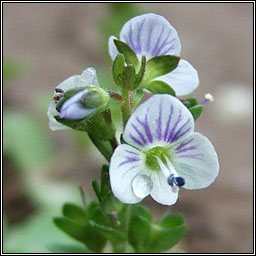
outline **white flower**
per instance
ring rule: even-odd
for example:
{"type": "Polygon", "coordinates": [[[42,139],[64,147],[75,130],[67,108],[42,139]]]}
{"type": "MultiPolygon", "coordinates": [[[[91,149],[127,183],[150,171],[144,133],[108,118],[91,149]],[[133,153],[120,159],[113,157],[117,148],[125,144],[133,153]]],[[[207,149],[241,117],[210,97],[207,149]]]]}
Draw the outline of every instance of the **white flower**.
{"type": "MultiPolygon", "coordinates": [[[[141,15],[126,22],[120,33],[120,40],[129,45],[140,59],[143,54],[147,59],[151,59],[152,57],[166,55],[173,55],[180,56],[181,48],[180,40],[176,30],[164,17],[152,13],[141,15]]],[[[177,96],[187,95],[195,90],[199,84],[199,80],[197,72],[190,63],[185,60],[181,59],[177,68],[171,72],[157,78],[157,79],[165,82],[171,86],[175,91],[177,96]]],[[[118,53],[117,49],[114,43],[115,36],[111,36],[109,39],[109,51],[110,57],[114,60],[118,53]]]]}
{"type": "MultiPolygon", "coordinates": [[[[61,83],[56,87],[52,102],[50,103],[48,108],[47,115],[49,119],[49,125],[50,129],[54,130],[65,129],[70,129],[70,128],[56,121],[57,120],[53,117],[60,114],[59,113],[56,109],[57,102],[63,93],[67,92],[69,90],[78,88],[83,87],[94,86],[98,86],[98,81],[96,73],[96,70],[91,67],[84,70],[81,75],[76,75],[72,76],[61,83]]],[[[79,96],[82,96],[81,91],[79,96]]],[[[66,103],[66,106],[69,105],[65,102],[63,105],[66,103]]],[[[79,113],[77,114],[81,114],[81,110],[80,112],[78,111],[79,113]]],[[[74,97],[72,97],[73,99],[73,103],[74,101],[74,97]]],[[[66,101],[70,101],[72,99],[70,99],[66,101]]],[[[64,114],[63,112],[63,118],[64,116],[65,112],[64,114]]],[[[69,106],[71,105],[70,103],[69,106]]]]}
{"type": "Polygon", "coordinates": [[[183,186],[185,189],[199,189],[207,187],[214,181],[218,174],[219,170],[218,158],[213,146],[209,140],[204,136],[194,131],[194,119],[190,112],[179,100],[172,96],[168,95],[155,95],[137,108],[130,118],[125,128],[123,135],[123,139],[128,144],[122,144],[117,147],[111,159],[110,166],[110,178],[112,191],[117,198],[124,203],[131,204],[137,203],[150,194],[153,199],[162,204],[167,205],[171,205],[176,202],[178,195],[179,187],[183,186]]]}

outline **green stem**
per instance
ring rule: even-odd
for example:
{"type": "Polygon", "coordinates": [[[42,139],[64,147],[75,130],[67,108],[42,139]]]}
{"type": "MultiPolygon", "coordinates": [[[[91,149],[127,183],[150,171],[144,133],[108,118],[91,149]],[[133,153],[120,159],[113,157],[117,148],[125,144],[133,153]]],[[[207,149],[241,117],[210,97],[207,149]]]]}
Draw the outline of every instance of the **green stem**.
{"type": "Polygon", "coordinates": [[[121,109],[123,120],[123,122],[124,128],[131,114],[131,109],[129,95],[129,90],[126,90],[128,89],[123,88],[122,93],[123,103],[121,107],[121,109]]]}

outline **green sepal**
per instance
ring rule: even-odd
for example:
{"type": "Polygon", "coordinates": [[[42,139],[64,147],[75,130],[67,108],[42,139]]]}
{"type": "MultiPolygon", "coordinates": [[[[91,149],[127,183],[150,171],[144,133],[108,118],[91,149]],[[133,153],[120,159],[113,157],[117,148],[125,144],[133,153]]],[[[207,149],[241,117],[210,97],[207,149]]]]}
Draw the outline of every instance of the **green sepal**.
{"type": "Polygon", "coordinates": [[[125,43],[119,40],[115,39],[114,38],[114,42],[117,48],[118,52],[124,55],[126,63],[134,65],[134,66],[136,69],[139,64],[139,62],[135,52],[130,48],[130,46],[125,43]]]}
{"type": "Polygon", "coordinates": [[[194,119],[194,120],[198,119],[203,111],[203,105],[196,105],[194,106],[189,108],[189,110],[191,113],[194,119]]]}
{"type": "Polygon", "coordinates": [[[122,85],[122,87],[130,91],[132,91],[136,83],[136,74],[135,69],[133,65],[130,64],[126,66],[125,67],[121,75],[122,85]]]}
{"type": "Polygon", "coordinates": [[[181,100],[182,103],[188,108],[192,107],[198,104],[198,102],[196,98],[188,98],[184,100],[181,100]]]}
{"type": "Polygon", "coordinates": [[[113,195],[112,191],[109,191],[106,195],[101,204],[102,209],[105,214],[108,214],[112,212],[118,212],[122,210],[123,204],[113,195]]]}
{"type": "Polygon", "coordinates": [[[85,209],[79,206],[72,203],[66,203],[63,205],[62,212],[63,216],[73,220],[74,221],[79,223],[82,224],[86,223],[87,219],[86,213],[85,209]]]}
{"type": "Polygon", "coordinates": [[[164,252],[171,248],[176,244],[177,244],[180,239],[183,238],[186,233],[187,227],[186,229],[186,224],[184,219],[183,216],[179,215],[170,215],[165,217],[160,221],[156,224],[152,224],[152,234],[149,242],[145,248],[145,252],[149,252],[154,253],[164,252]]]}
{"type": "Polygon", "coordinates": [[[131,211],[131,217],[135,216],[139,216],[145,219],[149,222],[152,222],[152,217],[150,211],[145,207],[141,205],[137,204],[136,204],[132,206],[131,211]]]}
{"type": "Polygon", "coordinates": [[[142,81],[146,70],[146,57],[144,56],[142,56],[141,62],[141,66],[139,71],[136,75],[136,80],[135,87],[133,89],[134,91],[137,87],[138,89],[138,87],[142,81]]]}
{"type": "Polygon", "coordinates": [[[142,99],[144,95],[143,89],[140,88],[136,90],[133,98],[132,107],[133,110],[136,108],[142,99]]]}
{"type": "Polygon", "coordinates": [[[152,80],[158,77],[166,74],[172,71],[178,66],[180,59],[180,57],[172,55],[166,55],[162,56],[158,56],[154,57],[147,61],[146,65],[146,69],[145,73],[144,80],[152,80]]]}
{"type": "Polygon", "coordinates": [[[55,119],[62,124],[67,126],[73,129],[90,133],[93,137],[99,140],[111,140],[115,135],[115,128],[111,120],[107,118],[106,117],[108,109],[106,109],[106,110],[81,120],[72,120],[62,119],[58,116],[54,116],[55,119]]]}
{"type": "Polygon", "coordinates": [[[112,70],[112,72],[113,78],[115,82],[118,86],[122,86],[122,84],[121,75],[124,69],[125,65],[125,59],[123,54],[118,54],[115,59],[113,63],[112,70]]]}
{"type": "Polygon", "coordinates": [[[176,96],[176,94],[174,90],[171,86],[164,82],[159,80],[156,80],[146,85],[145,89],[149,90],[151,93],[156,94],[169,94],[173,96],[176,96]]]}

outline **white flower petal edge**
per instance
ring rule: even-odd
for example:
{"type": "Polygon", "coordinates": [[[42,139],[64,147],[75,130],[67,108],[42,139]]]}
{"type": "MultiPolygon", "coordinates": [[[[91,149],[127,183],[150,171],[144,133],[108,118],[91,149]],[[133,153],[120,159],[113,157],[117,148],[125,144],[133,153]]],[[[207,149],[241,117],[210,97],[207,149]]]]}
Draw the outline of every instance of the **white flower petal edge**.
{"type": "Polygon", "coordinates": [[[189,189],[199,189],[207,187],[212,184],[218,175],[219,171],[219,166],[218,157],[213,145],[207,138],[199,133],[193,132],[190,137],[179,143],[178,148],[177,146],[173,152],[172,164],[179,175],[185,179],[185,183],[184,188],[189,189]]]}
{"type": "Polygon", "coordinates": [[[123,139],[130,145],[142,150],[146,150],[158,146],[165,146],[178,140],[182,140],[189,136],[194,130],[194,120],[192,114],[188,110],[179,100],[172,96],[168,95],[154,95],[149,99],[137,108],[128,121],[123,134],[123,139]]]}
{"type": "MultiPolygon", "coordinates": [[[[88,86],[99,86],[98,81],[96,73],[96,71],[93,67],[89,67],[83,71],[81,75],[75,75],[65,80],[56,87],[57,88],[62,90],[65,92],[71,89],[88,86]]],[[[52,102],[49,105],[48,109],[47,114],[49,121],[49,126],[51,130],[70,129],[72,129],[59,123],[55,120],[54,116],[59,114],[56,109],[56,103],[52,102]]]]}
{"type": "Polygon", "coordinates": [[[127,22],[125,24],[122,29],[120,33],[120,39],[125,42],[135,51],[139,58],[144,55],[149,59],[155,56],[168,55],[175,55],[179,56],[181,51],[181,47],[180,40],[178,36],[177,32],[173,26],[163,17],[159,15],[152,13],[148,13],[150,14],[145,14],[135,17],[127,22]]]}
{"type": "Polygon", "coordinates": [[[171,72],[165,75],[159,77],[155,80],[160,80],[165,82],[171,86],[175,91],[177,96],[183,96],[191,93],[198,87],[199,83],[199,79],[197,71],[193,67],[190,63],[185,60],[181,59],[177,68],[171,72]]]}
{"type": "Polygon", "coordinates": [[[112,36],[110,36],[108,43],[109,54],[112,60],[114,61],[116,57],[119,53],[114,43],[114,39],[118,39],[116,37],[112,36]]]}
{"type": "Polygon", "coordinates": [[[110,181],[113,194],[121,201],[128,204],[134,204],[140,202],[150,191],[150,187],[148,187],[148,183],[144,178],[143,180],[144,175],[151,174],[144,168],[144,160],[145,156],[140,151],[136,149],[131,146],[124,144],[120,144],[116,149],[111,159],[109,173],[110,171],[110,181]],[[141,174],[142,178],[138,178],[141,174]],[[139,187],[142,186],[142,189],[139,187]],[[135,195],[134,188],[136,193],[135,195]]]}
{"type": "MultiPolygon", "coordinates": [[[[168,55],[174,55],[179,56],[181,51],[181,45],[179,37],[177,32],[173,26],[163,17],[159,15],[152,13],[148,13],[150,14],[145,14],[135,17],[124,24],[124,25],[120,33],[120,40],[128,44],[134,51],[140,59],[143,54],[149,59],[155,56],[168,55]]],[[[116,37],[111,36],[109,40],[109,52],[112,59],[114,60],[117,54],[117,50],[112,40],[116,37]]]]}

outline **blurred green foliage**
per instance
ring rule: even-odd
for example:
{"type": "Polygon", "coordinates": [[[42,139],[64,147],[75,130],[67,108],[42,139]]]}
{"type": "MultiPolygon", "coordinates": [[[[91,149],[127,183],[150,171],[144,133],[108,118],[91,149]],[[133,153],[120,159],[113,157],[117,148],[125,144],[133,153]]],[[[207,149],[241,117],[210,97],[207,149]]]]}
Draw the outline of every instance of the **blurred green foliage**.
{"type": "Polygon", "coordinates": [[[25,68],[24,64],[15,60],[8,59],[4,59],[3,62],[3,82],[5,83],[10,80],[15,78],[20,75],[24,72],[25,68]]]}

